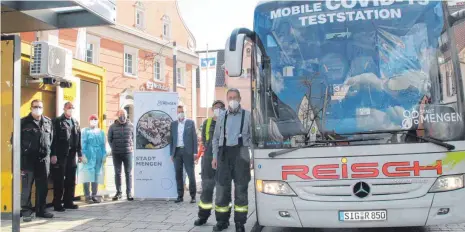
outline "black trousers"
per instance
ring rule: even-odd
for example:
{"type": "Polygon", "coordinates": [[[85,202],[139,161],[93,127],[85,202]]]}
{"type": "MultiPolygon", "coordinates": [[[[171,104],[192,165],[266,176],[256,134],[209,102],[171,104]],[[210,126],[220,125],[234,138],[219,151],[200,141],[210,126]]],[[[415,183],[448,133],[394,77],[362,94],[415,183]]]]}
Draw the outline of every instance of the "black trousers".
{"type": "Polygon", "coordinates": [[[36,187],[35,200],[35,211],[38,213],[43,213],[46,208],[46,199],[48,191],[48,178],[50,171],[50,157],[47,157],[42,160],[37,159],[25,161],[27,167],[23,167],[21,176],[22,178],[21,204],[23,216],[30,216],[33,211],[31,200],[32,187],[34,182],[36,187]]]}
{"type": "Polygon", "coordinates": [[[121,186],[122,185],[121,180],[122,166],[124,166],[125,177],[126,185],[126,194],[129,195],[131,194],[132,186],[132,162],[133,154],[113,154],[113,161],[115,172],[115,182],[116,188],[118,193],[122,193],[121,186]]]}
{"type": "Polygon", "coordinates": [[[53,205],[56,207],[61,207],[62,204],[67,205],[73,205],[73,201],[75,196],[76,174],[77,165],[76,162],[76,152],[70,152],[68,156],[59,157],[56,165],[52,165],[52,173],[54,193],[53,205]]]}
{"type": "Polygon", "coordinates": [[[184,193],[183,167],[184,167],[188,176],[189,180],[189,191],[192,198],[195,198],[196,194],[196,183],[194,169],[194,158],[193,154],[189,154],[185,152],[184,148],[176,148],[174,159],[175,172],[176,178],[178,197],[183,199],[184,193]]]}
{"type": "MultiPolygon", "coordinates": [[[[216,170],[212,168],[212,164],[213,157],[207,155],[202,157],[201,164],[202,191],[200,197],[198,217],[201,219],[207,220],[211,214],[211,210],[213,207],[213,196],[215,185],[215,180],[216,170]]],[[[228,222],[230,215],[231,211],[229,209],[228,216],[228,222]]],[[[231,201],[230,198],[228,205],[231,201]]]]}
{"type": "Polygon", "coordinates": [[[222,223],[221,222],[225,223],[229,220],[230,208],[229,204],[231,197],[232,182],[234,179],[234,221],[238,224],[245,224],[247,219],[248,209],[248,185],[251,179],[250,168],[250,157],[247,147],[240,146],[226,147],[220,147],[217,163],[216,188],[215,215],[216,215],[217,222],[222,223]]]}

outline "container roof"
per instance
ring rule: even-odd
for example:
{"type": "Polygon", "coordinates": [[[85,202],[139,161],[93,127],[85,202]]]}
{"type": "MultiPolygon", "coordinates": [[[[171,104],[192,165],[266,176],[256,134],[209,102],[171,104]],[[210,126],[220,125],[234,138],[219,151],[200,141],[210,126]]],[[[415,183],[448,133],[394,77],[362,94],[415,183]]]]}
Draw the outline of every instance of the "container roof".
{"type": "Polygon", "coordinates": [[[88,27],[95,26],[114,25],[116,21],[116,2],[113,0],[73,0],[71,1],[1,1],[1,33],[14,33],[32,31],[52,30],[66,28],[88,27]]]}

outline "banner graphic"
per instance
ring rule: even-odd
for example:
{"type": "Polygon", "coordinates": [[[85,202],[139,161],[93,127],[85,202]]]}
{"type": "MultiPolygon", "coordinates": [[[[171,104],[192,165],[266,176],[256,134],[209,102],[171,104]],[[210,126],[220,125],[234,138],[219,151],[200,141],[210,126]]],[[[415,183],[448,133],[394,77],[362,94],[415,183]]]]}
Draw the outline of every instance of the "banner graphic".
{"type": "Polygon", "coordinates": [[[171,122],[176,119],[176,113],[178,102],[178,93],[156,92],[135,92],[134,95],[134,134],[136,138],[135,143],[134,166],[134,194],[136,198],[153,199],[172,199],[177,198],[177,194],[175,176],[174,165],[170,158],[169,142],[171,122]]]}

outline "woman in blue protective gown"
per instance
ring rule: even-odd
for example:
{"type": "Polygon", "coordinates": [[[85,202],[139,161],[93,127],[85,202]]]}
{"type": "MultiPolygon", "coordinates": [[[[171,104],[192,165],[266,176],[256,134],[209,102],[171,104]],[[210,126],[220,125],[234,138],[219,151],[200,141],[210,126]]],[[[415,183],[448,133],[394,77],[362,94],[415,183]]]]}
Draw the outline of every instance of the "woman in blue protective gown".
{"type": "Polygon", "coordinates": [[[94,115],[89,116],[90,127],[83,129],[81,137],[82,137],[82,152],[84,157],[83,162],[79,164],[78,171],[78,182],[83,183],[84,191],[87,203],[100,203],[100,199],[97,198],[98,184],[104,184],[103,175],[103,164],[106,154],[106,138],[104,133],[98,126],[98,117],[94,115]],[[92,192],[89,190],[91,185],[92,192]]]}

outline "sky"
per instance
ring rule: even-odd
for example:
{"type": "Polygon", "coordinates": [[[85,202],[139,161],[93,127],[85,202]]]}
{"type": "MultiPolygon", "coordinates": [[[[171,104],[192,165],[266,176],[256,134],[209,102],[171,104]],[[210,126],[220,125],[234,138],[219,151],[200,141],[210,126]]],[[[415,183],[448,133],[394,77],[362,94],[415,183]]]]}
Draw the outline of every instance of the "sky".
{"type": "Polygon", "coordinates": [[[206,50],[207,42],[209,50],[220,49],[224,49],[227,38],[235,28],[244,27],[252,29],[253,25],[253,12],[258,0],[178,0],[179,4],[180,12],[185,22],[196,39],[197,51],[206,50]]]}

